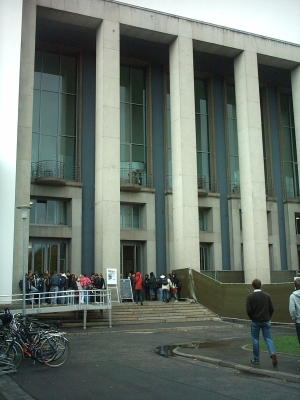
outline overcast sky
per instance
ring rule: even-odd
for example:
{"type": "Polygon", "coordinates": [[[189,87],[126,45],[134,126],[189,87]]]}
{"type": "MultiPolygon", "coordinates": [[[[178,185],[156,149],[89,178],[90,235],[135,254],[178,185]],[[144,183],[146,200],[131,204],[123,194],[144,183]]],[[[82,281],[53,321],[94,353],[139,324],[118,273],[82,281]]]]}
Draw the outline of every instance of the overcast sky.
{"type": "Polygon", "coordinates": [[[300,0],[125,0],[120,2],[134,5],[145,8],[157,10],[171,14],[178,15],[193,19],[233,28],[244,31],[258,34],[289,42],[300,44],[300,0]]]}

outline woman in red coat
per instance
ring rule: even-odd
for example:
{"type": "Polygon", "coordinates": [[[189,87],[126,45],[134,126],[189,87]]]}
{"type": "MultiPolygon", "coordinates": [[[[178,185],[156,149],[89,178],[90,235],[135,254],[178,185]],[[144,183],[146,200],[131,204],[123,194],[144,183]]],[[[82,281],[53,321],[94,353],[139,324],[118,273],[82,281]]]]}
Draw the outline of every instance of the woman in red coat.
{"type": "Polygon", "coordinates": [[[135,286],[135,297],[136,303],[137,305],[139,300],[140,301],[142,306],[143,304],[143,278],[140,273],[141,272],[137,272],[134,280],[135,286]]]}

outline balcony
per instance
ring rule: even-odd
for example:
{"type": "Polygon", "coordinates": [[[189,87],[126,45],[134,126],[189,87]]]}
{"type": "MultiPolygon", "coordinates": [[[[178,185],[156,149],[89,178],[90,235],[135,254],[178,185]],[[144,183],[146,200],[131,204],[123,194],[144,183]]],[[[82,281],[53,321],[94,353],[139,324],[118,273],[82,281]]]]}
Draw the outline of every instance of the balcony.
{"type": "Polygon", "coordinates": [[[140,169],[131,169],[121,168],[120,171],[120,186],[122,191],[138,192],[140,191],[142,187],[148,187],[150,183],[147,174],[144,170],[140,169]]]}
{"type": "Polygon", "coordinates": [[[45,160],[43,161],[39,161],[31,164],[31,178],[35,179],[35,183],[40,185],[59,186],[65,186],[67,181],[71,181],[80,182],[80,168],[65,165],[65,163],[58,161],[45,160]]]}
{"type": "Polygon", "coordinates": [[[213,180],[208,178],[204,175],[198,175],[197,177],[198,197],[207,196],[208,192],[212,192],[216,193],[217,191],[217,184],[216,180],[213,180]]]}

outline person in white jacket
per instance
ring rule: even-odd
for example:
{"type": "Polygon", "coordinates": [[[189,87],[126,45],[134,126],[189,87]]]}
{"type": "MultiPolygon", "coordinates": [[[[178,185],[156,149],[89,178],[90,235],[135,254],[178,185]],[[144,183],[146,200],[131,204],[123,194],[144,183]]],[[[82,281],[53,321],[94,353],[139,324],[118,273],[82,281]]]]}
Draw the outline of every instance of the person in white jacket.
{"type": "Polygon", "coordinates": [[[300,348],[300,278],[296,278],[294,282],[295,286],[295,291],[290,295],[289,306],[289,311],[292,318],[295,323],[299,346],[300,348]]]}

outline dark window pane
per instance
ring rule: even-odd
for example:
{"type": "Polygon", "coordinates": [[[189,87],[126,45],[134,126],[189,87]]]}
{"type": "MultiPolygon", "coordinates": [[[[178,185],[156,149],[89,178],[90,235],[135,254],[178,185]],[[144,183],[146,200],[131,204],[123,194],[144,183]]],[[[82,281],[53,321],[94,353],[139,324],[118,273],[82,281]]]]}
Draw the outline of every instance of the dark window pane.
{"type": "Polygon", "coordinates": [[[65,93],[76,94],[76,88],[77,84],[76,80],[77,78],[76,67],[77,69],[76,63],[76,59],[77,58],[69,56],[63,55],[61,57],[61,91],[65,93]]]}
{"type": "Polygon", "coordinates": [[[60,161],[62,161],[65,165],[65,167],[73,167],[75,164],[75,138],[61,137],[60,144],[60,161]]]}
{"type": "Polygon", "coordinates": [[[56,141],[56,137],[53,136],[43,135],[41,137],[41,147],[40,160],[46,161],[44,160],[56,161],[57,157],[56,141]]]}
{"type": "Polygon", "coordinates": [[[291,141],[290,130],[287,126],[286,128],[282,128],[282,137],[283,155],[283,160],[286,161],[292,161],[292,146],[291,141]]]}
{"type": "Polygon", "coordinates": [[[76,97],[72,95],[66,95],[62,94],[61,96],[60,113],[60,135],[75,136],[76,136],[76,97]]]}
{"type": "Polygon", "coordinates": [[[145,70],[132,68],[131,71],[131,75],[132,95],[132,103],[137,104],[145,105],[145,88],[144,75],[144,71],[145,70]]]}
{"type": "Polygon", "coordinates": [[[281,94],[280,97],[281,116],[281,122],[283,127],[288,127],[290,126],[289,109],[289,100],[288,95],[284,94],[281,94]]]}
{"type": "Polygon", "coordinates": [[[37,219],[36,220],[37,224],[46,224],[46,220],[47,202],[45,201],[39,201],[38,199],[36,206],[37,211],[36,212],[37,219]]]}
{"type": "Polygon", "coordinates": [[[59,113],[58,104],[58,93],[46,92],[42,92],[41,103],[41,132],[45,133],[49,133],[57,135],[58,131],[58,111],[59,113]]]}
{"type": "MultiPolygon", "coordinates": [[[[139,146],[133,145],[132,148],[132,162],[135,162],[144,163],[145,161],[144,146],[139,146]]],[[[140,165],[139,169],[143,169],[141,164],[141,167],[140,165]]]]}
{"type": "Polygon", "coordinates": [[[131,120],[130,110],[130,106],[129,104],[121,103],[120,106],[120,136],[121,142],[131,143],[131,126],[130,124],[131,120]]]}
{"type": "Polygon", "coordinates": [[[56,224],[56,206],[57,202],[55,201],[48,200],[47,203],[47,224],[51,224],[52,225],[56,224]]]}
{"type": "Polygon", "coordinates": [[[145,135],[144,134],[144,107],[140,106],[137,106],[133,105],[132,108],[132,143],[140,144],[144,144],[145,135]]]}
{"type": "Polygon", "coordinates": [[[42,78],[42,89],[45,90],[53,91],[58,92],[59,88],[59,79],[60,81],[59,72],[59,54],[49,53],[45,52],[43,53],[42,78]]]}

